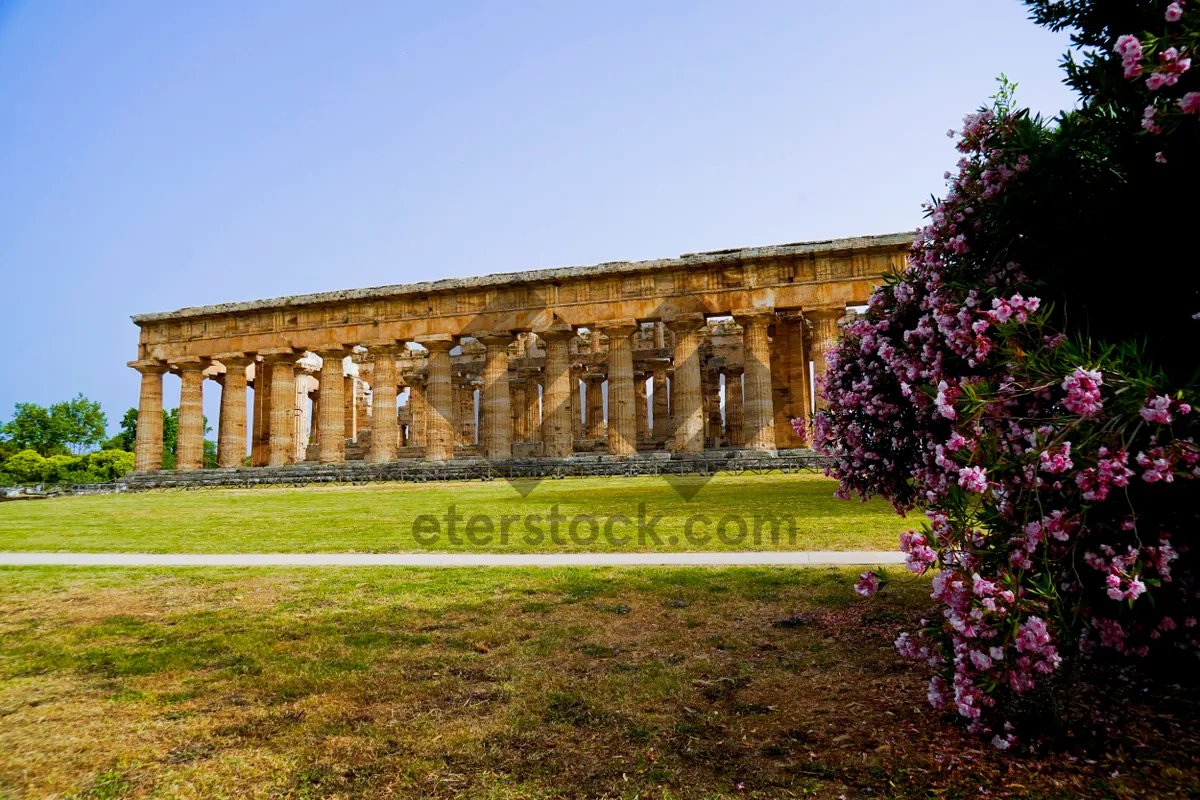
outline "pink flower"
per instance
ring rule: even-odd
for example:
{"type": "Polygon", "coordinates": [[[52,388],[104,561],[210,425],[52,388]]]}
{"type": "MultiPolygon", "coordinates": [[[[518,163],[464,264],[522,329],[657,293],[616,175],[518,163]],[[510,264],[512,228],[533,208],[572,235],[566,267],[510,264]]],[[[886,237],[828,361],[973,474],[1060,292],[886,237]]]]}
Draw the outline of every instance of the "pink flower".
{"type": "Polygon", "coordinates": [[[1149,90],[1155,91],[1167,85],[1174,83],[1171,75],[1160,72],[1153,72],[1148,77],[1146,81],[1146,85],[1149,90]]]}
{"type": "Polygon", "coordinates": [[[1121,56],[1125,79],[1128,79],[1140,75],[1142,70],[1140,63],[1143,57],[1142,45],[1135,35],[1126,34],[1121,36],[1117,39],[1114,51],[1121,56]]]}
{"type": "Polygon", "coordinates": [[[986,491],[988,486],[985,469],[977,466],[964,469],[959,472],[958,485],[962,487],[968,491],[982,494],[986,491]]]}
{"type": "Polygon", "coordinates": [[[1165,19],[1169,22],[1176,22],[1181,18],[1183,13],[1182,4],[1179,2],[1171,2],[1168,6],[1165,12],[1165,19]]]}
{"type": "Polygon", "coordinates": [[[1063,380],[1062,388],[1067,391],[1067,396],[1062,405],[1072,412],[1082,416],[1087,416],[1098,413],[1102,408],[1102,400],[1099,387],[1103,384],[1102,373],[1098,371],[1086,370],[1078,366],[1072,373],[1063,380]]]}
{"type": "Polygon", "coordinates": [[[1200,112],[1200,92],[1192,91],[1184,94],[1177,102],[1178,107],[1186,114],[1192,114],[1200,112]]]}
{"type": "Polygon", "coordinates": [[[1152,398],[1146,404],[1139,412],[1142,418],[1149,422],[1153,422],[1161,424],[1168,424],[1173,420],[1169,412],[1171,401],[1169,397],[1160,395],[1152,398]]]}
{"type": "Polygon", "coordinates": [[[1155,161],[1158,163],[1167,163],[1167,160],[1163,151],[1159,151],[1155,153],[1155,161]]]}
{"type": "Polygon", "coordinates": [[[855,584],[854,591],[861,596],[866,597],[874,595],[877,591],[879,587],[879,582],[878,578],[873,571],[868,571],[861,574],[858,582],[855,584]]]}

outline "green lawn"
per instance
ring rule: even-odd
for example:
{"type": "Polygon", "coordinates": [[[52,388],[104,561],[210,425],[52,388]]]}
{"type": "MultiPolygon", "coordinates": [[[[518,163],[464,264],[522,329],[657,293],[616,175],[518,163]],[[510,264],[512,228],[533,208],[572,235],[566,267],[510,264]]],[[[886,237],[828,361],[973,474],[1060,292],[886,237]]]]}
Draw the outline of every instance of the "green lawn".
{"type": "Polygon", "coordinates": [[[1146,696],[1136,684],[1076,691],[1081,702],[1112,704],[1114,741],[1089,738],[1064,753],[1010,759],[931,710],[923,701],[927,667],[899,659],[891,644],[898,630],[911,628],[928,606],[929,580],[901,573],[877,596],[864,600],[852,594],[855,571],[828,569],[156,569],[0,568],[0,798],[562,798],[976,798],[983,795],[1036,798],[1193,796],[1200,786],[1190,735],[1195,716],[1178,691],[1146,696]]]}
{"type": "Polygon", "coordinates": [[[683,479],[693,494],[656,477],[546,480],[525,497],[507,482],[398,484],[352,487],[234,489],[67,498],[0,504],[0,551],[149,552],[156,553],[473,551],[478,552],[539,552],[792,549],[811,550],[896,549],[898,535],[912,525],[880,500],[864,504],[833,499],[835,481],[812,474],[683,479]],[[450,538],[446,516],[453,505],[457,518],[454,539],[450,538]]]}

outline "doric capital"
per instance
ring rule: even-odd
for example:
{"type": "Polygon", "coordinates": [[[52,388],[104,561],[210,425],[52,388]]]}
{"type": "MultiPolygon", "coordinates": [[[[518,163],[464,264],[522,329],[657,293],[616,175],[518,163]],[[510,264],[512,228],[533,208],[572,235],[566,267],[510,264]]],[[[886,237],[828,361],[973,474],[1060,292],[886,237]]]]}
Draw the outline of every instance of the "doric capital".
{"type": "Polygon", "coordinates": [[[689,333],[697,331],[706,326],[707,322],[705,315],[701,313],[685,313],[675,315],[664,319],[663,322],[667,328],[676,333],[689,333]]]}
{"type": "Polygon", "coordinates": [[[163,375],[168,369],[168,365],[163,361],[155,359],[144,359],[135,361],[127,362],[128,366],[136,370],[143,375],[163,375]]]}
{"type": "Polygon", "coordinates": [[[560,320],[556,319],[549,325],[543,329],[535,331],[536,336],[546,343],[553,341],[569,341],[577,335],[573,327],[560,320]]]}
{"type": "Polygon", "coordinates": [[[170,360],[170,371],[179,375],[185,372],[202,372],[210,367],[211,361],[208,357],[202,356],[190,356],[170,360]]]}
{"type": "Polygon", "coordinates": [[[627,337],[636,332],[640,327],[636,319],[628,318],[615,319],[600,321],[595,324],[595,328],[611,339],[627,337]]]}
{"type": "Polygon", "coordinates": [[[448,334],[429,334],[416,337],[415,341],[431,352],[448,352],[457,345],[455,336],[448,334]]]}
{"type": "Polygon", "coordinates": [[[732,314],[736,322],[744,328],[755,326],[765,326],[771,324],[775,321],[774,309],[764,308],[747,308],[745,309],[735,309],[732,314]]]}
{"type": "Polygon", "coordinates": [[[301,348],[287,347],[260,349],[258,353],[264,363],[276,364],[279,363],[294,363],[303,357],[305,351],[301,348]]]}
{"type": "Polygon", "coordinates": [[[511,330],[489,330],[474,334],[474,337],[490,349],[501,347],[506,347],[514,341],[516,332],[511,330]]]}
{"type": "Polygon", "coordinates": [[[391,339],[383,340],[371,340],[362,342],[362,345],[368,349],[367,357],[372,360],[377,357],[390,357],[394,359],[406,349],[405,340],[391,339]]]}
{"type": "Polygon", "coordinates": [[[255,361],[254,353],[240,352],[231,352],[214,355],[213,359],[223,365],[227,372],[239,368],[244,369],[255,361]]]}

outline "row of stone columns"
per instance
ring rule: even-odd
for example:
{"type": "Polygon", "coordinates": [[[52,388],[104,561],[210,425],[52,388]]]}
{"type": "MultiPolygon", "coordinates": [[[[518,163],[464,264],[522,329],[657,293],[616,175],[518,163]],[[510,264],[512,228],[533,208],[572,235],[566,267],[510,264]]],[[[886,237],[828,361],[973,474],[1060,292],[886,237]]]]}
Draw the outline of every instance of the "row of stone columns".
{"type": "MultiPolygon", "coordinates": [[[[453,459],[457,443],[470,444],[477,434],[485,457],[510,458],[514,441],[541,441],[544,457],[568,457],[577,438],[605,439],[611,455],[634,455],[639,436],[670,437],[670,450],[695,453],[704,449],[706,426],[712,428],[714,386],[706,390],[700,359],[704,314],[679,315],[655,327],[655,344],[672,345],[672,359],[648,363],[648,372],[634,375],[631,337],[640,327],[634,319],[607,320],[589,327],[592,350],[600,353],[601,332],[609,343],[606,369],[574,370],[569,349],[576,332],[564,324],[538,333],[546,354],[542,376],[510,380],[508,349],[516,334],[507,330],[474,335],[485,349],[485,363],[480,395],[478,432],[475,428],[474,388],[455,390],[450,353],[459,337],[439,334],[416,339],[429,352],[426,376],[409,383],[410,444],[423,447],[426,459],[453,459]],[[646,379],[653,380],[653,426],[648,425],[646,379]],[[608,417],[606,425],[601,384],[608,380],[608,417]]],[[[246,454],[247,366],[256,363],[252,463],[279,466],[293,462],[296,451],[297,348],[280,348],[256,354],[228,353],[173,362],[143,361],[130,363],[142,374],[135,468],[144,472],[162,468],[162,376],[169,368],[181,376],[178,468],[196,469],[203,465],[202,389],[205,372],[214,362],[224,366],[224,374],[210,376],[222,384],[217,461],[221,468],[242,466],[246,454]]],[[[775,315],[763,309],[733,312],[743,331],[744,365],[722,367],[725,383],[725,433],[731,444],[759,450],[774,450],[777,415],[772,386],[794,374],[807,369],[806,354],[773,370],[767,329],[775,315]]],[[[322,359],[319,391],[313,399],[312,427],[321,464],[345,461],[345,442],[367,423],[355,415],[353,379],[344,377],[342,362],[352,347],[345,343],[314,350],[322,359]]],[[[396,359],[405,347],[399,340],[365,342],[373,357],[371,440],[367,460],[380,463],[396,460],[398,447],[396,359]]],[[[836,340],[838,312],[810,314],[813,329],[811,355],[817,375],[825,373],[825,351],[836,340]]],[[[777,328],[777,335],[798,338],[803,348],[803,328],[777,328]]],[[[720,405],[716,405],[716,424],[720,426],[720,405]]]]}

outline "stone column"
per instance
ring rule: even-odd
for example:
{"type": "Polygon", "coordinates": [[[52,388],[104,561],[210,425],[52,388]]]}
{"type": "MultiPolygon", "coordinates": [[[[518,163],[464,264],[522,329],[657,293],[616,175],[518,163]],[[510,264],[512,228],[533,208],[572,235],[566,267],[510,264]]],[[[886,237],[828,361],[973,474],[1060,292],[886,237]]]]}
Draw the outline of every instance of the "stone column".
{"type": "Polygon", "coordinates": [[[368,343],[368,351],[373,361],[372,414],[372,425],[371,444],[365,460],[372,463],[386,463],[396,460],[398,443],[396,358],[400,347],[394,342],[368,343]]]}
{"type": "MultiPolygon", "coordinates": [[[[311,402],[309,425],[309,435],[310,443],[319,445],[320,437],[320,379],[316,378],[317,386],[309,393],[311,402]]],[[[306,453],[306,460],[308,460],[306,453]]]]}
{"type": "Polygon", "coordinates": [[[664,364],[656,363],[653,372],[652,400],[654,413],[653,434],[656,438],[664,438],[669,436],[670,426],[668,403],[667,368],[664,364]]]}
{"type": "Polygon", "coordinates": [[[221,399],[218,445],[218,468],[243,467],[246,456],[247,388],[246,369],[253,360],[243,353],[219,355],[215,357],[226,368],[221,399]]]}
{"type": "Polygon", "coordinates": [[[409,381],[410,392],[408,401],[409,411],[409,433],[410,445],[423,447],[426,443],[427,421],[428,417],[425,393],[425,375],[413,374],[409,381]]]}
{"type": "Polygon", "coordinates": [[[525,412],[527,401],[527,388],[525,379],[517,373],[510,376],[510,408],[513,432],[512,437],[515,442],[525,442],[527,438],[526,424],[527,420],[525,412]]]}
{"type": "Polygon", "coordinates": [[[702,385],[703,389],[706,427],[706,447],[717,448],[723,445],[723,431],[721,411],[720,372],[710,364],[702,365],[702,385]]]}
{"type": "Polygon", "coordinates": [[[344,439],[353,440],[357,439],[356,396],[355,398],[357,381],[353,375],[343,375],[343,398],[344,412],[343,417],[344,439]]]}
{"type": "Polygon", "coordinates": [[[671,450],[682,452],[701,452],[704,447],[704,413],[701,380],[699,347],[701,338],[700,329],[704,327],[705,321],[703,314],[689,314],[679,316],[667,321],[667,326],[674,335],[674,370],[672,384],[671,411],[673,418],[674,432],[671,450]]]}
{"type": "Polygon", "coordinates": [[[293,427],[294,439],[293,462],[300,462],[305,460],[309,438],[306,416],[307,408],[307,401],[313,380],[307,369],[301,367],[301,372],[297,374],[294,404],[294,422],[293,427]]]}
{"type": "Polygon", "coordinates": [[[633,367],[630,337],[639,327],[635,319],[604,321],[601,326],[609,341],[608,366],[609,389],[608,398],[608,422],[607,441],[609,454],[625,456],[635,454],[637,430],[635,415],[635,395],[633,383],[633,367]]]}
{"type": "Polygon", "coordinates": [[[434,461],[446,461],[455,457],[455,434],[454,427],[455,415],[450,351],[456,345],[451,335],[435,335],[417,340],[429,351],[425,397],[428,409],[426,431],[425,458],[434,461]]]}
{"type": "Polygon", "coordinates": [[[534,442],[540,440],[539,431],[540,423],[539,382],[535,371],[526,372],[524,380],[525,391],[524,404],[522,408],[523,420],[521,426],[525,436],[524,441],[534,442]]]}
{"type": "Polygon", "coordinates": [[[771,359],[775,396],[775,430],[779,449],[804,447],[804,442],[796,435],[790,423],[791,419],[799,417],[807,418],[811,414],[807,390],[808,374],[808,363],[804,341],[805,321],[798,315],[794,313],[787,316],[778,316],[775,325],[775,333],[771,341],[771,359]]]}
{"type": "Polygon", "coordinates": [[[572,436],[575,441],[583,438],[582,408],[581,399],[582,384],[576,369],[572,367],[570,373],[570,411],[572,426],[572,436]]]}
{"type": "Polygon", "coordinates": [[[484,421],[484,453],[487,458],[495,460],[512,458],[512,425],[508,378],[508,357],[507,348],[514,338],[510,332],[497,331],[484,334],[477,337],[486,347],[486,357],[482,395],[482,414],[484,421]]]}
{"type": "Polygon", "coordinates": [[[660,321],[654,322],[653,346],[657,349],[662,349],[666,347],[666,332],[664,323],[660,321]]]}
{"type": "Polygon", "coordinates": [[[838,336],[837,320],[845,313],[843,309],[830,309],[805,313],[805,318],[812,322],[812,353],[813,371],[816,385],[812,387],[816,400],[817,409],[823,409],[827,407],[822,391],[818,388],[827,370],[827,353],[836,344],[838,336]]]}
{"type": "Polygon", "coordinates": [[[737,447],[745,444],[744,429],[743,385],[742,380],[743,367],[724,367],[722,372],[725,376],[725,418],[727,434],[731,445],[737,447]]]}
{"type": "Polygon", "coordinates": [[[251,442],[251,466],[266,466],[269,462],[270,439],[271,395],[271,365],[265,360],[255,362],[254,394],[251,442]]]}
{"type": "MultiPolygon", "coordinates": [[[[603,403],[603,390],[602,385],[605,379],[605,374],[597,372],[588,372],[583,375],[586,395],[587,414],[586,439],[598,440],[605,437],[605,427],[603,403]]],[[[599,334],[594,332],[594,336],[599,334]]]]}
{"type": "Polygon", "coordinates": [[[347,350],[338,348],[315,351],[322,359],[320,384],[319,421],[320,430],[319,441],[319,462],[324,464],[345,462],[345,383],[343,369],[343,360],[347,354],[347,350]]]}
{"type": "Polygon", "coordinates": [[[203,463],[204,419],[202,401],[205,362],[198,361],[179,364],[181,383],[176,461],[176,468],[189,470],[202,469],[203,463]]]}
{"type": "Polygon", "coordinates": [[[260,383],[256,376],[256,394],[263,389],[269,390],[269,401],[266,406],[269,411],[267,464],[271,466],[284,466],[295,462],[295,422],[296,386],[295,363],[300,354],[289,348],[283,352],[266,351],[262,353],[264,360],[255,367],[266,366],[261,377],[270,379],[270,383],[260,383]]]}
{"type": "Polygon", "coordinates": [[[167,365],[158,362],[148,360],[129,362],[129,366],[137,370],[141,375],[138,417],[135,444],[135,470],[139,472],[155,471],[161,469],[163,445],[163,389],[162,376],[167,370],[167,365]]]}
{"type": "Polygon", "coordinates": [[[569,329],[545,331],[540,334],[546,354],[545,361],[545,387],[542,399],[543,455],[547,457],[562,458],[572,455],[575,424],[579,420],[577,390],[573,402],[572,389],[576,382],[572,374],[569,361],[569,344],[575,333],[569,329]],[[571,416],[573,407],[575,411],[574,422],[571,416]]]}
{"type": "Polygon", "coordinates": [[[647,375],[643,372],[637,372],[634,376],[636,430],[636,434],[639,439],[649,437],[648,403],[647,388],[647,375]]]}
{"type": "Polygon", "coordinates": [[[744,406],[744,433],[747,449],[773,451],[776,447],[770,355],[767,327],[773,319],[773,313],[767,310],[754,309],[735,313],[735,318],[743,330],[744,370],[743,380],[744,406]]]}

